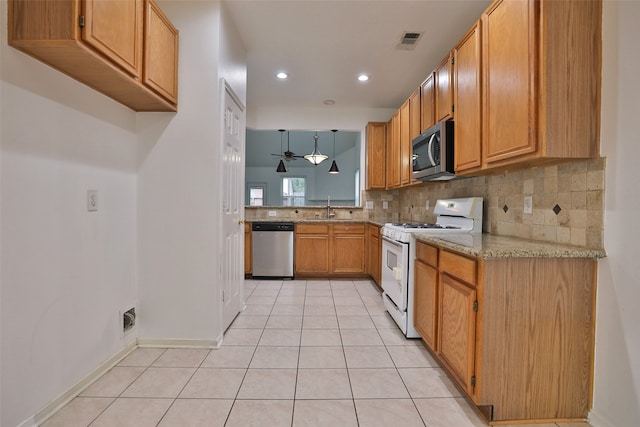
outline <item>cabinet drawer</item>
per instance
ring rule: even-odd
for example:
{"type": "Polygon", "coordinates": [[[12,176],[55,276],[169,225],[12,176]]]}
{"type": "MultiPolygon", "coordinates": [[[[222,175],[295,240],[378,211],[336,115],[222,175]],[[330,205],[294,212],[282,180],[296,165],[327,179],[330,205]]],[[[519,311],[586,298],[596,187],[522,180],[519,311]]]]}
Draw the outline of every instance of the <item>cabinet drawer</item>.
{"type": "Polygon", "coordinates": [[[380,227],[375,225],[370,225],[369,228],[369,232],[371,237],[379,238],[380,236],[380,227]]]}
{"type": "Polygon", "coordinates": [[[296,232],[299,234],[323,234],[328,235],[329,231],[329,225],[325,224],[296,224],[296,232]]]}
{"type": "Polygon", "coordinates": [[[440,254],[440,263],[439,265],[440,271],[446,273],[472,285],[476,285],[476,260],[472,259],[444,250],[442,250],[440,254]]]}
{"type": "Polygon", "coordinates": [[[334,234],[364,234],[365,228],[364,224],[334,224],[333,227],[334,234]]]}
{"type": "Polygon", "coordinates": [[[437,267],[438,254],[438,250],[437,248],[421,242],[418,242],[416,246],[416,259],[417,259],[425,263],[434,267],[437,267]]]}

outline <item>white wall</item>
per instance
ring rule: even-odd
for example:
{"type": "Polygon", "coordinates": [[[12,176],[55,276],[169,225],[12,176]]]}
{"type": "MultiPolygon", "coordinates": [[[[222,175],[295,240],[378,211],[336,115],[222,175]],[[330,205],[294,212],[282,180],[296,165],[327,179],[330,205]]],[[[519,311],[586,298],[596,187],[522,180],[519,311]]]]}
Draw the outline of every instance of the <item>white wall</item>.
{"type": "MultiPolygon", "coordinates": [[[[6,30],[1,32],[0,208],[1,362],[1,426],[33,423],[33,415],[139,336],[143,338],[214,340],[221,334],[218,285],[220,181],[218,169],[220,135],[220,76],[228,80],[243,103],[246,98],[246,69],[243,50],[234,27],[227,23],[219,2],[162,1],[160,5],[181,32],[179,113],[136,113],[6,45],[6,30]],[[136,333],[121,337],[119,310],[135,305],[139,316],[136,333]],[[99,190],[99,212],[86,211],[86,190],[99,190]]],[[[0,1],[0,28],[7,28],[6,1],[0,1]]]]}
{"type": "Polygon", "coordinates": [[[397,110],[390,108],[347,108],[334,105],[315,108],[288,108],[284,107],[250,108],[247,117],[247,127],[254,129],[335,129],[357,131],[363,131],[368,121],[388,121],[397,110]]]}
{"type": "MultiPolygon", "coordinates": [[[[281,189],[282,177],[306,177],[306,204],[326,205],[327,195],[331,196],[333,204],[353,205],[355,196],[354,187],[354,181],[356,166],[356,157],[358,153],[354,147],[337,155],[336,159],[340,172],[339,174],[329,174],[328,171],[331,165],[331,157],[317,166],[313,166],[305,160],[300,160],[286,164],[287,173],[275,173],[275,166],[271,167],[246,167],[246,184],[257,184],[262,183],[266,184],[266,206],[281,206],[281,189]],[[302,167],[295,167],[294,164],[303,165],[302,167]],[[340,203],[345,200],[349,203],[340,203]]],[[[245,194],[245,203],[249,204],[248,194],[245,194]]]]}
{"type": "Polygon", "coordinates": [[[360,160],[360,189],[365,188],[364,182],[365,174],[363,173],[365,166],[366,126],[369,121],[388,121],[398,109],[390,108],[355,108],[339,107],[335,105],[315,108],[290,108],[284,107],[266,108],[262,107],[249,109],[247,113],[247,127],[255,129],[336,129],[356,131],[361,131],[360,160]]]}
{"type": "Polygon", "coordinates": [[[594,426],[630,427],[640,425],[640,335],[637,328],[640,324],[640,267],[637,250],[640,240],[638,221],[640,217],[640,174],[638,170],[640,123],[638,116],[640,109],[640,59],[637,42],[640,37],[640,1],[605,1],[603,9],[603,79],[601,151],[606,158],[605,247],[608,256],[599,263],[598,293],[596,319],[596,343],[594,404],[590,419],[594,426]]]}
{"type": "Polygon", "coordinates": [[[11,427],[30,420],[35,413],[132,341],[134,336],[121,337],[119,310],[137,303],[136,276],[136,152],[135,113],[47,66],[8,46],[6,39],[6,1],[0,3],[1,127],[0,199],[1,203],[1,334],[2,348],[1,367],[2,409],[0,425],[11,427]],[[86,192],[89,188],[98,190],[98,212],[86,212],[86,192]]]}
{"type": "Polygon", "coordinates": [[[336,160],[340,173],[336,174],[329,174],[328,171],[331,165],[332,158],[331,153],[327,153],[331,156],[320,165],[323,167],[315,167],[315,174],[320,175],[315,180],[316,183],[314,195],[317,204],[326,205],[327,196],[331,196],[332,205],[353,205],[355,198],[354,184],[355,176],[355,172],[357,168],[356,163],[359,151],[355,147],[341,153],[336,156],[336,160]]]}
{"type": "Polygon", "coordinates": [[[219,254],[222,237],[220,230],[221,197],[220,190],[221,115],[220,76],[230,81],[242,102],[246,93],[244,53],[235,36],[233,26],[224,24],[220,2],[164,1],[159,4],[180,32],[179,109],[177,115],[138,114],[138,220],[139,276],[141,330],[139,336],[146,339],[185,339],[206,344],[213,344],[222,334],[220,306],[219,254]]]}

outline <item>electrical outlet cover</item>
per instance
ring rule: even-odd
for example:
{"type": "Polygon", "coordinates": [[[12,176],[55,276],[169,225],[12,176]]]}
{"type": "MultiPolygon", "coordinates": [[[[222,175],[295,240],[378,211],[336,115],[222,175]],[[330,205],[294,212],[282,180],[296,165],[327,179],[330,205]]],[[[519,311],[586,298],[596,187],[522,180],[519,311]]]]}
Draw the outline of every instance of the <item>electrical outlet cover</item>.
{"type": "Polygon", "coordinates": [[[374,205],[373,201],[366,201],[365,208],[366,209],[373,209],[374,205]]]}
{"type": "Polygon", "coordinates": [[[383,201],[383,209],[388,209],[388,201],[383,201]]]}
{"type": "Polygon", "coordinates": [[[532,196],[525,196],[524,199],[524,205],[523,212],[526,214],[531,214],[532,212],[532,196]]]}

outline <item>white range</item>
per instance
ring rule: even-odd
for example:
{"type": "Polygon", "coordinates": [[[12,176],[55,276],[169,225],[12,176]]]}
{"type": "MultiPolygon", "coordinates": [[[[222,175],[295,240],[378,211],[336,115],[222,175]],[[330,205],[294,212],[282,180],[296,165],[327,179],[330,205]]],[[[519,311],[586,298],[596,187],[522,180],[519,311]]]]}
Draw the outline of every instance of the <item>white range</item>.
{"type": "Polygon", "coordinates": [[[470,198],[446,199],[437,201],[433,212],[438,216],[435,224],[404,223],[389,223],[384,225],[381,232],[383,237],[382,246],[382,283],[384,304],[387,310],[407,338],[420,338],[414,327],[414,270],[416,239],[415,233],[439,235],[458,234],[482,234],[483,199],[478,197],[470,198]]]}

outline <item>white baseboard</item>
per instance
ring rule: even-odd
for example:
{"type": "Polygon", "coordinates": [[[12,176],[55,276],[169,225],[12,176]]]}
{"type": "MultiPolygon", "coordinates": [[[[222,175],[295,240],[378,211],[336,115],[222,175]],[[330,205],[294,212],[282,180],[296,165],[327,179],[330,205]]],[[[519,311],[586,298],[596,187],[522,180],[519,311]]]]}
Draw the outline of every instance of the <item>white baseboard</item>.
{"type": "Polygon", "coordinates": [[[87,388],[94,382],[108,371],[123,359],[137,347],[136,343],[132,342],[119,352],[100,365],[81,380],[58,397],[42,408],[31,418],[20,424],[20,427],[28,427],[40,425],[87,388]],[[31,421],[31,423],[26,422],[31,421]]]}
{"type": "Polygon", "coordinates": [[[54,415],[58,411],[76,397],[138,347],[186,348],[193,348],[210,349],[219,348],[222,342],[222,334],[214,340],[170,339],[148,339],[140,338],[128,345],[122,350],[104,362],[81,380],[48,404],[42,408],[33,416],[22,422],[16,427],[37,427],[54,415]]]}
{"type": "Polygon", "coordinates": [[[211,349],[218,348],[222,342],[220,337],[215,340],[182,339],[161,339],[139,338],[137,341],[138,347],[151,347],[174,348],[190,348],[211,349]]]}
{"type": "Polygon", "coordinates": [[[35,421],[35,416],[33,416],[28,419],[20,423],[17,427],[38,427],[38,425],[35,421]]]}

